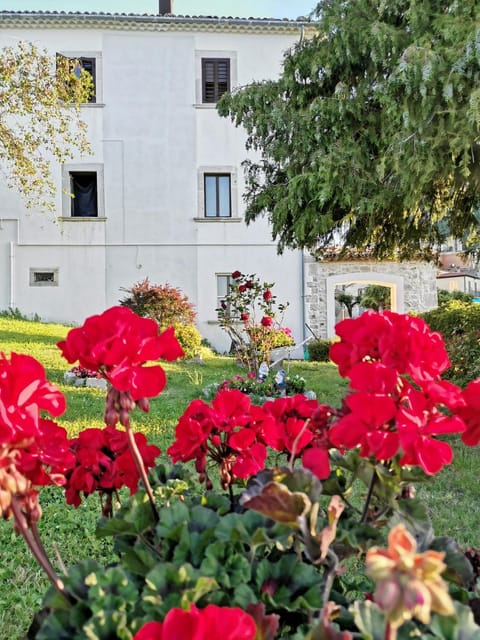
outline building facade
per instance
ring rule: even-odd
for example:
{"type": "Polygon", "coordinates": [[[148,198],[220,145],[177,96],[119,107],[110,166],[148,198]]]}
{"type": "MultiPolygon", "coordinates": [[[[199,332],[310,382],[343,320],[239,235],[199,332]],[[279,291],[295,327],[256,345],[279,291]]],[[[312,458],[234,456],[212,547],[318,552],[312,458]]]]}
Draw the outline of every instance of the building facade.
{"type": "Polygon", "coordinates": [[[197,308],[199,332],[221,351],[229,348],[227,337],[217,324],[216,309],[233,270],[256,274],[263,280],[274,283],[279,301],[290,302],[285,324],[291,328],[298,343],[304,338],[303,253],[289,250],[279,257],[266,220],[261,220],[247,227],[244,220],[242,161],[246,158],[244,131],[216,114],[216,100],[226,90],[276,76],[280,71],[284,52],[302,37],[308,25],[303,21],[191,17],[167,15],[135,15],[34,12],[0,12],[0,46],[11,46],[20,41],[29,41],[55,55],[59,54],[78,59],[94,78],[95,96],[80,109],[88,126],[92,152],[89,157],[78,157],[64,165],[51,165],[57,188],[54,215],[26,209],[18,194],[0,185],[0,309],[17,308],[25,315],[38,314],[43,320],[76,323],[117,303],[125,295],[120,290],[148,277],[152,283],[168,283],[183,290],[197,308]]]}

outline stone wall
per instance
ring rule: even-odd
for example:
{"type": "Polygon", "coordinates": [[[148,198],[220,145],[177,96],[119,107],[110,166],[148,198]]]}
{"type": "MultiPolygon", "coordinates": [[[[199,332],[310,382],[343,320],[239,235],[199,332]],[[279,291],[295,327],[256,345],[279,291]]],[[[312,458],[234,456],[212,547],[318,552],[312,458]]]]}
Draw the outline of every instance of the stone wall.
{"type": "Polygon", "coordinates": [[[311,256],[305,256],[305,320],[315,335],[321,338],[333,337],[335,321],[335,290],[336,286],[352,283],[378,284],[391,287],[391,305],[393,310],[401,313],[411,311],[423,312],[437,307],[436,269],[432,263],[416,262],[406,262],[350,261],[316,262],[311,256]]]}

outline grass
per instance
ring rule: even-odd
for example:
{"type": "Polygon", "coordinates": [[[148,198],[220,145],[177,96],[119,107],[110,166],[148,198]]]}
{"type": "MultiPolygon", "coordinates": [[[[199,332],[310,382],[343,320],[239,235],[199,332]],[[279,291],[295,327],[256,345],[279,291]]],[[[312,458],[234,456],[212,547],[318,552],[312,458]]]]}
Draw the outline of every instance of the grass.
{"type": "MultiPolygon", "coordinates": [[[[85,427],[102,427],[103,421],[104,393],[96,389],[71,387],[64,384],[63,375],[68,366],[55,344],[67,334],[68,327],[0,317],[0,350],[8,355],[12,351],[29,354],[35,357],[45,366],[49,379],[60,387],[67,399],[67,412],[57,420],[73,436],[85,427]]],[[[419,488],[419,494],[428,504],[436,531],[440,534],[453,536],[464,546],[480,546],[480,510],[476,480],[480,473],[479,450],[465,447],[452,438],[455,456],[454,463],[443,470],[433,482],[419,488]]],[[[136,412],[133,417],[133,427],[144,432],[148,439],[165,451],[172,441],[176,422],[190,400],[200,397],[205,386],[243,373],[231,358],[206,354],[205,365],[182,363],[165,363],[168,385],[160,397],[152,401],[150,414],[136,412]]],[[[0,638],[18,640],[23,637],[29,625],[33,612],[41,606],[42,596],[48,585],[46,580],[29,555],[21,538],[13,533],[11,522],[0,521],[0,638]]],[[[93,495],[77,509],[65,506],[61,489],[49,488],[42,492],[41,500],[43,515],[38,527],[52,560],[60,556],[66,566],[89,556],[106,562],[112,557],[108,541],[96,539],[94,533],[100,506],[93,495]]],[[[301,375],[306,379],[308,388],[316,392],[319,401],[338,406],[346,384],[338,375],[334,366],[328,363],[292,362],[289,373],[301,375]]],[[[61,561],[57,559],[57,568],[61,573],[61,561]]]]}

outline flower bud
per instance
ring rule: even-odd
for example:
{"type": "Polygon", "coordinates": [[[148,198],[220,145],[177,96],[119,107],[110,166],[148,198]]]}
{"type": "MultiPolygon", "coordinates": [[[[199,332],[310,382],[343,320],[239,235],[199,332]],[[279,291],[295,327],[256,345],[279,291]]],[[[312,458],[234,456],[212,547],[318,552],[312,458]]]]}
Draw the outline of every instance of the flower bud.
{"type": "Polygon", "coordinates": [[[145,398],[139,398],[136,402],[136,406],[142,411],[146,413],[148,413],[150,409],[149,399],[145,398]]]}

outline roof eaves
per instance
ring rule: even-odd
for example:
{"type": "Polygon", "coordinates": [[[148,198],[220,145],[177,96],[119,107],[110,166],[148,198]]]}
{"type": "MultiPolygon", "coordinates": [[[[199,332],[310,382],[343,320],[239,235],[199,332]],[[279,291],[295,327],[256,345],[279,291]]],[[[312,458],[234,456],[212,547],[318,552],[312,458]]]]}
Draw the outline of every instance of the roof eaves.
{"type": "Polygon", "coordinates": [[[52,26],[57,23],[61,26],[74,23],[84,23],[127,24],[136,23],[140,26],[146,24],[166,27],[187,25],[208,26],[278,29],[285,30],[296,29],[300,26],[312,26],[316,23],[304,17],[300,17],[294,20],[286,18],[241,18],[230,16],[207,16],[140,14],[126,13],[73,12],[55,11],[14,11],[2,10],[0,14],[0,23],[9,23],[13,26],[34,22],[37,26],[39,22],[52,26]]]}

